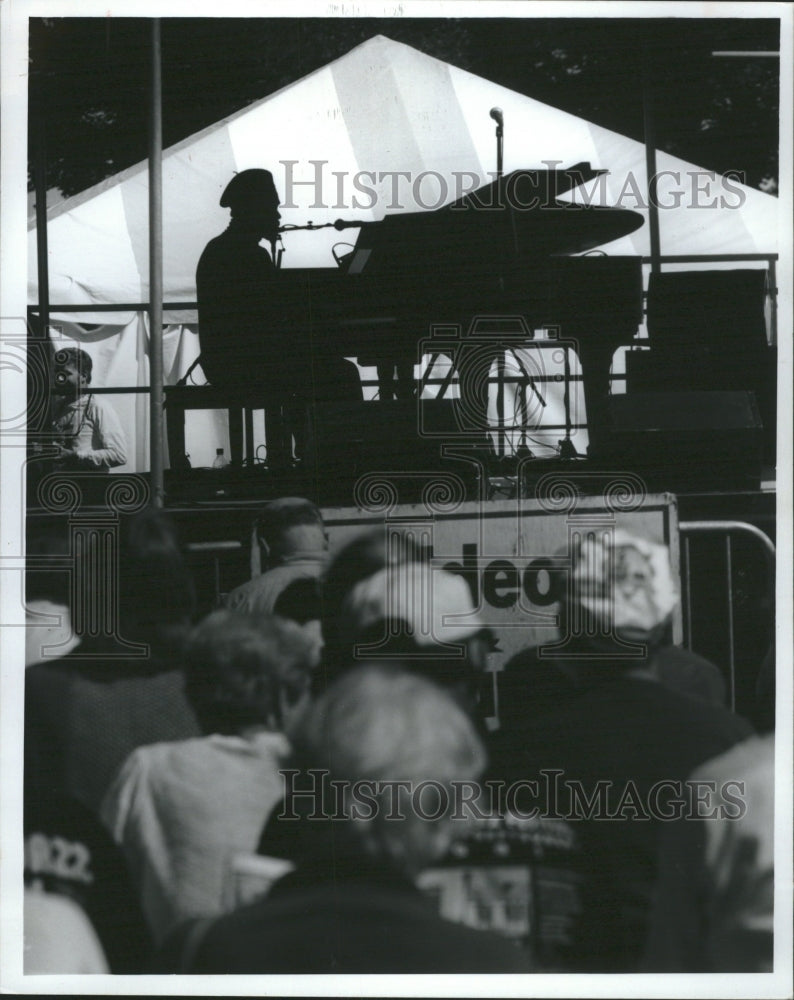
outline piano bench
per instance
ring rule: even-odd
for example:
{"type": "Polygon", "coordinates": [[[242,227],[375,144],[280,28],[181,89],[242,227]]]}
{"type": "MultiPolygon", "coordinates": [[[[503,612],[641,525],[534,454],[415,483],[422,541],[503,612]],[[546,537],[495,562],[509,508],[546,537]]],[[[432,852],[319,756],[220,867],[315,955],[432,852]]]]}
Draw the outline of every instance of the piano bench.
{"type": "Polygon", "coordinates": [[[203,410],[226,409],[229,415],[230,456],[232,463],[239,465],[245,459],[252,461],[255,457],[253,441],[253,410],[266,409],[266,402],[259,393],[243,393],[233,390],[221,389],[210,385],[202,386],[164,386],[165,406],[167,414],[167,436],[170,468],[185,468],[188,464],[185,448],[185,411],[190,410],[203,410]]]}

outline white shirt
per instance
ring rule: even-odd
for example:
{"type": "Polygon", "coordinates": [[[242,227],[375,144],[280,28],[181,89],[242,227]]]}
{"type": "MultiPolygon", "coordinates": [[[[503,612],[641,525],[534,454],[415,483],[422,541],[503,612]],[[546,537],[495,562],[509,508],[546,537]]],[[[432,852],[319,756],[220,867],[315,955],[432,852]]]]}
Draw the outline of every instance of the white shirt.
{"type": "Polygon", "coordinates": [[[53,420],[53,430],[62,437],[65,447],[73,449],[77,458],[98,468],[111,468],[125,464],[127,460],[125,436],[119,418],[110,404],[90,393],[69,401],[59,401],[53,420]]]}
{"type": "Polygon", "coordinates": [[[101,808],[101,817],[116,842],[123,848],[140,894],[143,909],[157,944],[177,924],[191,917],[210,916],[222,913],[230,860],[235,853],[254,853],[267,817],[284,792],[280,770],[290,748],[283,733],[262,732],[251,738],[219,735],[140,747],[129,756],[107,793],[101,808]]]}

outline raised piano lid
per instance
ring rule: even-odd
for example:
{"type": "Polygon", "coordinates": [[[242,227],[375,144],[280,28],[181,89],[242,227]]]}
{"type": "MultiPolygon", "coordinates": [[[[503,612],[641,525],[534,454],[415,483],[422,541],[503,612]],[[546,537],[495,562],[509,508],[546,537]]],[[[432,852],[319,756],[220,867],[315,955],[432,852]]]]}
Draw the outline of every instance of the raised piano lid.
{"type": "Polygon", "coordinates": [[[438,210],[390,214],[379,221],[362,225],[350,262],[359,273],[418,272],[442,269],[491,270],[511,261],[540,259],[553,255],[582,253],[637,231],[645,220],[640,213],[629,210],[563,202],[554,197],[605,172],[581,163],[563,171],[517,170],[438,210]]]}
{"type": "Polygon", "coordinates": [[[489,208],[510,203],[527,206],[534,201],[548,205],[561,195],[608,172],[604,169],[594,169],[589,162],[583,161],[562,170],[554,169],[520,169],[498,178],[459,199],[448,207],[453,210],[469,207],[482,207],[489,208]]]}

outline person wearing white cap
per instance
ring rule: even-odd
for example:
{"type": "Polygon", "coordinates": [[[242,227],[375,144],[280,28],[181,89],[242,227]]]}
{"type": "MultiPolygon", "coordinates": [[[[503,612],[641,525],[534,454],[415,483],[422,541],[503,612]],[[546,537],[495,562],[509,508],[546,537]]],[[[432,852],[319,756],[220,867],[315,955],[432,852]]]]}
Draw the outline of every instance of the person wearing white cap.
{"type": "MultiPolygon", "coordinates": [[[[644,945],[655,875],[660,831],[678,807],[674,797],[684,795],[683,784],[697,766],[724,752],[752,733],[749,724],[723,707],[686,695],[661,682],[649,653],[661,642],[678,599],[666,547],[616,529],[611,535],[590,535],[571,554],[566,586],[560,588],[564,643],[520,653],[505,668],[506,696],[500,697],[500,729],[491,742],[492,776],[507,783],[537,781],[538,793],[531,804],[543,815],[565,820],[575,849],[561,867],[576,891],[568,891],[564,903],[549,896],[548,906],[558,931],[556,960],[564,970],[584,972],[631,972],[637,969],[644,945]]],[[[518,814],[526,811],[526,802],[515,802],[518,814]]]]}
{"type": "Polygon", "coordinates": [[[348,666],[363,662],[387,663],[397,658],[404,664],[409,662],[414,670],[448,687],[466,706],[471,707],[487,664],[487,655],[494,647],[492,635],[475,609],[468,585],[462,578],[421,561],[410,561],[385,568],[354,585],[342,607],[339,629],[343,644],[350,652],[348,666]]]}

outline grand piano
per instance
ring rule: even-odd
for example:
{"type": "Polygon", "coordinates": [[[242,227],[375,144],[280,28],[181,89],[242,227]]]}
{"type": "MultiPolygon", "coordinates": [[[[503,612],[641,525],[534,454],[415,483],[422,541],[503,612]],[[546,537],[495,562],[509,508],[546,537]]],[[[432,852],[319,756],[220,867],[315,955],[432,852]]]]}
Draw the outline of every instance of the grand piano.
{"type": "Polygon", "coordinates": [[[637,230],[644,222],[639,212],[563,201],[559,196],[601,173],[582,162],[565,170],[523,170],[510,173],[438,210],[394,214],[376,222],[337,222],[336,229],[360,228],[353,248],[338,260],[338,271],[284,269],[280,276],[291,315],[301,314],[300,326],[307,330],[315,357],[374,356],[414,363],[433,330],[458,328],[461,336],[452,360],[465,384],[467,364],[483,365],[482,345],[466,342],[475,319],[489,317],[494,357],[517,342],[513,317],[522,316],[529,330],[552,326],[565,341],[574,341],[581,365],[591,449],[606,429],[610,365],[615,348],[632,341],[642,317],[642,279],[640,257],[586,253],[637,230]]]}

